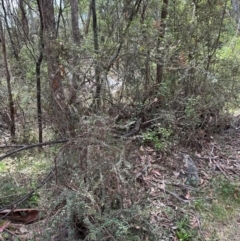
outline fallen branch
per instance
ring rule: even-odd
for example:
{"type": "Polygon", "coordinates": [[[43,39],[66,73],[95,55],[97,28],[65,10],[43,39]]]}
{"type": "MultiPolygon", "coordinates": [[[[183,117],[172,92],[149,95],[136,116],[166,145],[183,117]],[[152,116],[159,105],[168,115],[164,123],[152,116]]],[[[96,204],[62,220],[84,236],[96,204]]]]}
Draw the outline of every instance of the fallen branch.
{"type": "Polygon", "coordinates": [[[26,146],[24,145],[2,145],[4,146],[0,146],[1,149],[8,148],[20,148],[26,146]]]}
{"type": "Polygon", "coordinates": [[[190,201],[191,200],[187,200],[183,199],[175,193],[172,192],[164,188],[157,187],[160,189],[160,190],[169,194],[176,198],[177,200],[183,203],[189,203],[190,201]]]}
{"type": "Polygon", "coordinates": [[[164,188],[159,187],[158,185],[152,182],[150,183],[155,187],[156,187],[160,190],[166,193],[171,195],[177,199],[179,201],[183,203],[189,203],[190,201],[191,200],[187,200],[183,199],[178,195],[177,194],[170,191],[164,188]]]}
{"type": "Polygon", "coordinates": [[[130,132],[124,134],[123,136],[126,138],[136,135],[140,130],[141,122],[142,122],[142,118],[140,118],[136,121],[135,126],[130,132]]]}
{"type": "MultiPolygon", "coordinates": [[[[54,168],[52,168],[48,174],[44,179],[36,188],[32,190],[16,201],[10,204],[5,206],[0,209],[0,212],[7,209],[11,209],[9,211],[5,216],[1,217],[2,218],[6,216],[26,201],[39,189],[54,177],[54,175],[57,175],[56,170],[57,170],[56,157],[54,160],[55,164],[54,168]]],[[[68,142],[70,140],[61,140],[57,141],[54,141],[42,143],[32,144],[16,150],[1,157],[0,156],[0,160],[1,160],[17,152],[27,149],[40,146],[50,145],[55,144],[68,142]]],[[[62,148],[61,149],[62,151],[62,148]]]]}
{"type": "Polygon", "coordinates": [[[221,172],[225,177],[226,179],[230,181],[229,177],[227,175],[224,171],[220,166],[218,163],[215,163],[216,166],[221,172]]]}
{"type": "Polygon", "coordinates": [[[69,140],[66,139],[66,140],[53,141],[41,143],[33,144],[24,146],[8,153],[4,155],[0,156],[0,161],[1,161],[6,158],[14,154],[22,151],[28,149],[36,147],[51,145],[56,144],[68,142],[69,140]]]}

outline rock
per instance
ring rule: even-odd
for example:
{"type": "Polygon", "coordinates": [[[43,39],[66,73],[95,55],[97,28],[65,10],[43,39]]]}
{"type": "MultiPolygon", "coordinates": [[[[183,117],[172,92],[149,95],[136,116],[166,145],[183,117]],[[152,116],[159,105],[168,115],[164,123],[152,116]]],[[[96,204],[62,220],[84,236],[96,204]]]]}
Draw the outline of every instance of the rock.
{"type": "Polygon", "coordinates": [[[198,174],[198,170],[194,162],[191,157],[187,154],[182,154],[183,164],[183,176],[184,176],[186,180],[185,183],[194,187],[197,187],[200,183],[200,179],[198,174]]]}

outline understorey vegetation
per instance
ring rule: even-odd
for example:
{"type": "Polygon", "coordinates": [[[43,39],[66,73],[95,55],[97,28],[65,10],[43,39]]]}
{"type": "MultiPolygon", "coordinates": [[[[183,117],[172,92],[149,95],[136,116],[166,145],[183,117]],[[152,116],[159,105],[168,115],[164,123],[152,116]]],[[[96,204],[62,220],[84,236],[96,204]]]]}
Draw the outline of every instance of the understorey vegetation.
{"type": "MultiPolygon", "coordinates": [[[[83,240],[87,241],[114,240],[120,241],[191,240],[224,240],[219,225],[236,219],[239,208],[239,157],[238,142],[240,121],[239,112],[239,66],[240,62],[239,13],[240,6],[238,1],[220,0],[185,1],[151,0],[90,1],[64,0],[9,1],[1,0],[0,9],[0,141],[0,240],[83,240]]],[[[231,237],[232,230],[224,230],[229,240],[239,240],[240,234],[231,237]]]]}

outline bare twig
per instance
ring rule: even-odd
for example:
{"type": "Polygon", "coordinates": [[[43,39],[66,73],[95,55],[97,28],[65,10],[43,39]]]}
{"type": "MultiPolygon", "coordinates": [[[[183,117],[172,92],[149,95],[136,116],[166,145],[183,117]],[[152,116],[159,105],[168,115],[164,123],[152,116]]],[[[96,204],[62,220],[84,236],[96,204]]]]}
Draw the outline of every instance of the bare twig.
{"type": "Polygon", "coordinates": [[[152,185],[156,187],[162,191],[171,195],[177,199],[179,201],[183,203],[188,203],[191,201],[189,200],[185,200],[180,197],[176,194],[164,188],[162,188],[158,186],[156,186],[158,185],[152,182],[151,183],[152,185]]]}
{"type": "Polygon", "coordinates": [[[226,179],[230,181],[229,177],[227,175],[224,171],[220,166],[218,163],[215,163],[217,167],[225,177],[226,179]]]}
{"type": "Polygon", "coordinates": [[[158,188],[161,190],[171,195],[177,199],[179,201],[184,203],[188,203],[191,201],[189,200],[185,200],[181,198],[176,194],[164,188],[158,188]]]}
{"type": "Polygon", "coordinates": [[[161,117],[163,116],[159,117],[158,117],[147,121],[141,124],[144,126],[148,124],[158,120],[163,118],[161,117]]]}

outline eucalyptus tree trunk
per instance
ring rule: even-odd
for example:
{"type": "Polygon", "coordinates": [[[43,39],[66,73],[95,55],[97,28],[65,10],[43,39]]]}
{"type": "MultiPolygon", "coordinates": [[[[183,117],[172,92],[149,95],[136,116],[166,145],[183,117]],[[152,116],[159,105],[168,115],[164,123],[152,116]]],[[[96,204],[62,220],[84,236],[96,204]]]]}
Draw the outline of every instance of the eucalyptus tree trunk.
{"type": "Polygon", "coordinates": [[[94,47],[94,51],[96,56],[95,65],[95,78],[96,88],[92,106],[96,110],[100,108],[100,103],[101,103],[100,99],[101,91],[101,85],[102,85],[100,77],[100,70],[98,60],[97,61],[99,49],[98,32],[97,20],[96,7],[96,0],[92,0],[92,4],[91,6],[93,22],[92,25],[93,31],[94,47]]]}
{"type": "Polygon", "coordinates": [[[5,35],[1,19],[0,20],[0,28],[1,36],[2,48],[4,65],[6,73],[7,87],[8,93],[8,97],[10,116],[10,126],[11,138],[13,142],[15,138],[15,111],[13,98],[12,94],[11,83],[11,78],[8,66],[7,56],[6,49],[5,35]]]}
{"type": "Polygon", "coordinates": [[[43,133],[42,116],[41,98],[41,67],[43,56],[43,48],[41,43],[40,45],[39,54],[38,58],[36,62],[36,78],[37,96],[37,110],[38,128],[38,142],[41,143],[42,143],[43,139],[43,133]]]}
{"type": "Polygon", "coordinates": [[[92,9],[91,5],[92,5],[90,1],[89,8],[87,18],[84,29],[84,35],[88,35],[90,22],[91,18],[92,9]]]}
{"type": "Polygon", "coordinates": [[[162,83],[163,77],[163,69],[164,65],[163,61],[164,61],[160,56],[160,49],[159,51],[160,45],[164,37],[165,33],[165,23],[167,16],[168,0],[163,0],[163,4],[160,18],[158,18],[158,22],[157,24],[159,28],[159,33],[157,41],[157,60],[156,77],[156,83],[158,84],[162,83]]]}
{"type": "Polygon", "coordinates": [[[71,18],[72,28],[72,32],[73,40],[75,44],[80,44],[80,35],[79,22],[79,18],[78,1],[76,0],[70,0],[71,12],[71,18]]]}
{"type": "MultiPolygon", "coordinates": [[[[149,98],[150,78],[150,49],[148,48],[146,53],[146,57],[144,63],[144,89],[143,102],[145,102],[145,100],[149,98]]],[[[148,1],[144,2],[143,1],[141,15],[140,21],[141,25],[144,25],[147,13],[148,5],[148,1]]],[[[146,30],[143,30],[142,33],[143,38],[144,42],[147,42],[148,40],[148,34],[146,30]]]]}
{"type": "Polygon", "coordinates": [[[48,76],[50,87],[50,91],[51,93],[49,102],[50,104],[49,108],[50,112],[49,117],[52,125],[55,129],[57,133],[64,137],[74,136],[74,123],[72,122],[71,113],[68,106],[64,93],[63,87],[63,83],[65,76],[65,72],[63,64],[60,61],[59,57],[61,53],[61,45],[57,41],[57,31],[58,27],[56,25],[54,11],[54,7],[53,0],[37,0],[43,28],[43,32],[44,54],[46,55],[48,71],[48,76]]]}
{"type": "MultiPolygon", "coordinates": [[[[73,41],[76,46],[76,47],[80,47],[81,42],[80,44],[81,37],[79,25],[79,18],[78,1],[76,0],[70,0],[71,12],[72,33],[73,41]]],[[[79,75],[75,73],[78,72],[78,66],[79,58],[77,54],[75,52],[73,59],[74,67],[73,65],[74,69],[72,76],[72,78],[70,81],[70,94],[68,102],[69,105],[74,104],[76,101],[78,85],[77,84],[77,79],[79,79],[79,75]]]]}
{"type": "MultiPolygon", "coordinates": [[[[55,72],[57,72],[57,61],[54,54],[55,50],[54,42],[55,38],[55,22],[54,15],[53,0],[37,0],[38,10],[40,18],[40,29],[38,34],[39,36],[39,53],[38,57],[36,61],[36,74],[37,96],[37,107],[38,121],[39,141],[41,144],[42,140],[42,121],[41,98],[41,65],[43,58],[44,53],[47,58],[48,78],[50,89],[50,99],[49,103],[51,105],[49,109],[56,109],[54,102],[54,97],[52,96],[53,78],[55,72]]],[[[53,112],[53,115],[57,114],[53,112]]],[[[54,116],[53,117],[55,120],[54,116]]]]}
{"type": "Polygon", "coordinates": [[[19,6],[21,17],[21,21],[23,33],[23,37],[26,43],[28,41],[29,33],[28,19],[27,16],[25,8],[26,2],[25,4],[24,0],[19,0],[19,6]]]}
{"type": "Polygon", "coordinates": [[[41,66],[43,58],[44,45],[43,34],[43,16],[41,10],[40,2],[38,2],[38,8],[40,15],[40,19],[39,44],[39,54],[37,59],[36,62],[35,70],[36,74],[36,81],[37,99],[37,110],[38,128],[38,135],[39,143],[42,143],[43,139],[43,133],[42,116],[41,97],[41,66]]]}
{"type": "Polygon", "coordinates": [[[45,49],[47,58],[48,72],[49,79],[50,83],[51,86],[52,84],[52,78],[53,74],[57,71],[58,67],[58,57],[56,51],[56,25],[54,15],[54,9],[53,0],[37,0],[38,2],[39,10],[41,15],[41,19],[43,26],[43,36],[45,49]]]}
{"type": "MultiPolygon", "coordinates": [[[[34,20],[34,11],[30,6],[27,10],[28,21],[29,33],[30,36],[29,36],[32,41],[34,42],[33,35],[36,35],[38,31],[37,26],[36,28],[36,24],[34,20]]],[[[26,3],[29,7],[30,5],[31,0],[25,0],[28,2],[26,3]]]]}

